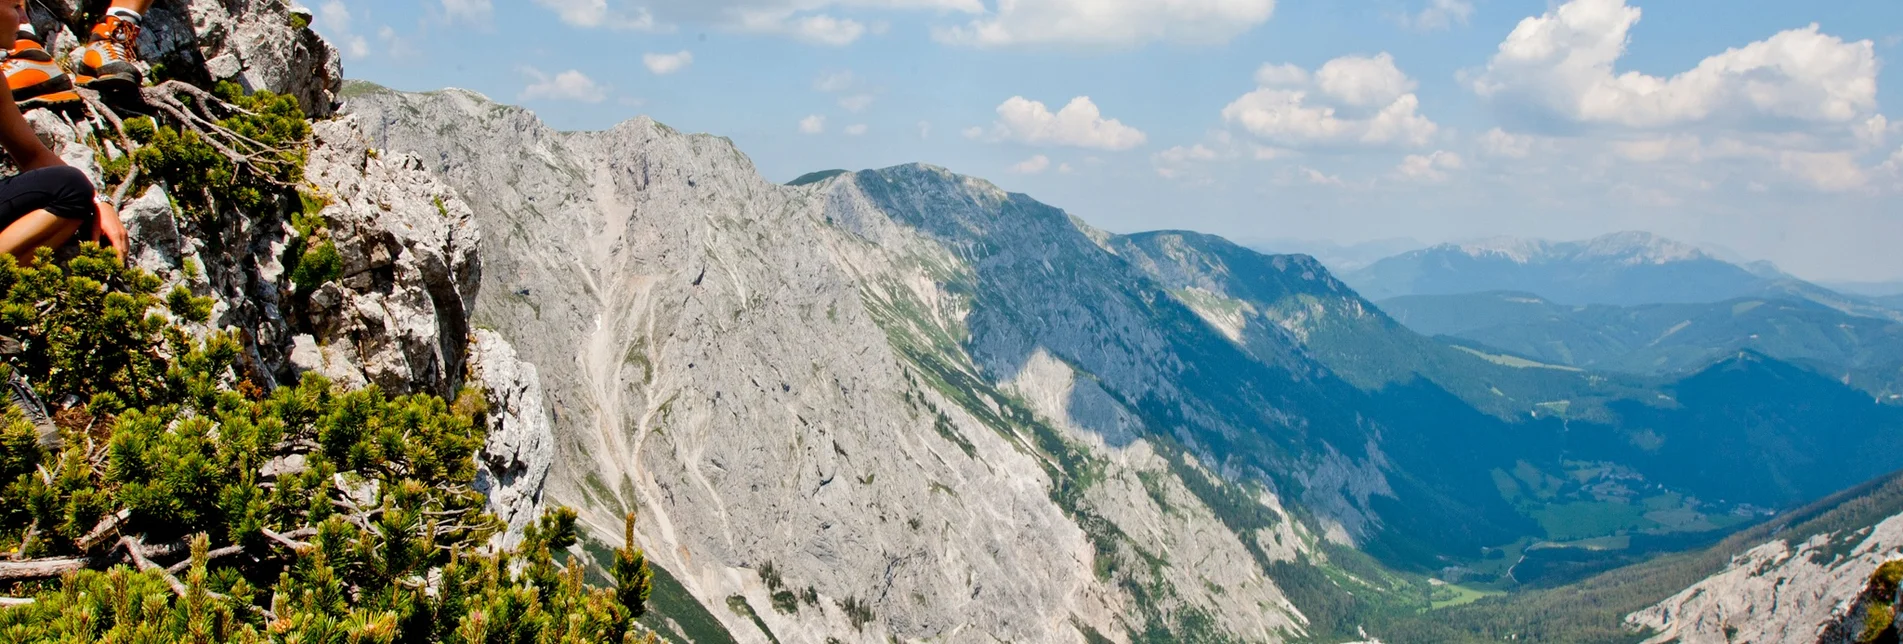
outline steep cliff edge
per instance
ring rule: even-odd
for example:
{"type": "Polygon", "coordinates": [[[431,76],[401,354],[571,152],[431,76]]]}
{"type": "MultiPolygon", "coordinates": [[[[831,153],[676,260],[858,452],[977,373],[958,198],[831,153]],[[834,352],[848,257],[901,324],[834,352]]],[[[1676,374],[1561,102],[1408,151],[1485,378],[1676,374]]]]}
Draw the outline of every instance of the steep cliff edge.
{"type": "MultiPolygon", "coordinates": [[[[209,220],[187,216],[159,184],[125,198],[122,215],[133,243],[127,255],[135,265],[213,302],[212,317],[199,331],[239,331],[249,377],[265,386],[294,383],[303,372],[317,372],[349,388],[373,383],[394,394],[417,392],[452,397],[467,385],[479,386],[498,413],[489,416],[491,439],[480,461],[480,484],[515,536],[538,514],[553,445],[534,367],[520,361],[504,340],[474,335],[467,319],[480,281],[479,230],[468,207],[412,157],[379,154],[370,148],[360,126],[348,119],[316,120],[304,169],[304,204],[275,202],[258,209],[224,208],[209,220]],[[303,242],[291,219],[300,212],[321,219],[342,260],[338,278],[304,293],[286,268],[287,250],[303,242]]],[[[313,118],[330,115],[341,78],[337,52],[308,28],[309,16],[280,1],[253,0],[156,5],[149,17],[141,52],[177,77],[234,82],[249,90],[289,94],[313,118]]],[[[104,167],[125,156],[104,122],[36,109],[27,116],[40,135],[62,158],[92,175],[106,194],[113,192],[104,167]]],[[[78,43],[69,26],[74,4],[57,0],[33,3],[35,23],[63,50],[78,43]]]]}

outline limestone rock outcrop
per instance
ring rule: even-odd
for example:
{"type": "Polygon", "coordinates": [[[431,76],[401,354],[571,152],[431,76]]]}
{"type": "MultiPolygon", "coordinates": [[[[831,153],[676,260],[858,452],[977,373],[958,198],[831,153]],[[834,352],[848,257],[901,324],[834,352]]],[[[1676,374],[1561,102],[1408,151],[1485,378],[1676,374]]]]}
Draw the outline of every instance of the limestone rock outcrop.
{"type": "MultiPolygon", "coordinates": [[[[214,299],[212,320],[202,330],[235,331],[243,342],[242,375],[266,387],[291,382],[312,371],[348,387],[375,385],[393,394],[426,393],[453,398],[469,383],[478,383],[496,414],[489,417],[491,440],[480,463],[492,507],[517,532],[539,513],[542,486],[551,463],[549,427],[534,367],[520,363],[506,342],[492,335],[478,340],[469,322],[481,275],[480,234],[471,210],[413,156],[382,154],[371,148],[358,121],[330,117],[340,72],[334,50],[308,28],[310,16],[278,0],[201,1],[157,4],[148,16],[140,47],[150,59],[165,61],[170,72],[203,81],[233,80],[251,89],[292,94],[315,119],[301,199],[284,198],[251,212],[228,209],[203,222],[181,214],[161,185],[127,197],[121,214],[130,234],[129,260],[167,282],[214,299]],[[313,206],[342,260],[341,277],[307,291],[292,282],[284,260],[298,241],[290,216],[313,206]]],[[[124,155],[102,131],[103,122],[37,109],[27,116],[43,140],[68,162],[103,182],[100,160],[124,155]]],[[[72,31],[73,3],[33,2],[41,31],[69,47],[78,40],[72,31]]]]}

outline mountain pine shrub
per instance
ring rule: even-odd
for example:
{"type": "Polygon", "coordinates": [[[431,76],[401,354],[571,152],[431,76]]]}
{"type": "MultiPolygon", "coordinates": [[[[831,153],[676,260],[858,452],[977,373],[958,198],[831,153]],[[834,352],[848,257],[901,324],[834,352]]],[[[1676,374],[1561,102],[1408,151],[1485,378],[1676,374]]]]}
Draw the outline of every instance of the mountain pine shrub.
{"type": "MultiPolygon", "coordinates": [[[[552,509],[527,529],[515,548],[492,547],[503,526],[472,487],[487,407],[473,387],[453,401],[430,395],[389,396],[375,387],[348,392],[315,375],[269,392],[239,375],[242,346],[236,336],[215,332],[196,338],[178,322],[208,322],[213,302],[180,287],[160,298],[161,280],[90,244],[64,265],[44,250],[29,267],[0,256],[0,330],[1,376],[27,383],[53,407],[50,422],[0,400],[0,607],[0,642],[564,643],[652,641],[653,635],[636,626],[652,584],[644,553],[632,546],[633,515],[627,517],[629,541],[607,569],[613,588],[585,584],[586,559],[567,555],[577,539],[575,511],[552,509]]],[[[221,213],[268,211],[295,198],[311,130],[292,99],[263,93],[246,96],[230,85],[210,94],[180,88],[184,107],[200,114],[225,110],[215,128],[142,118],[127,121],[123,131],[136,147],[119,173],[142,184],[164,183],[182,213],[205,234],[217,235],[221,213]],[[233,144],[248,161],[233,161],[233,144]]],[[[315,212],[293,217],[304,245],[291,269],[300,288],[335,278],[334,251],[315,212]]]]}

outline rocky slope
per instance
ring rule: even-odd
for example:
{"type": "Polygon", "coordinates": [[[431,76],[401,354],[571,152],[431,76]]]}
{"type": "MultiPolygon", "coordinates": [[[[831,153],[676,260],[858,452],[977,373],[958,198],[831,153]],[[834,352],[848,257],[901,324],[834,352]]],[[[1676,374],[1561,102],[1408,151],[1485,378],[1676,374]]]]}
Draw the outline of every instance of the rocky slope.
{"type": "Polygon", "coordinates": [[[1661,601],[1627,616],[1624,621],[1633,628],[1646,630],[1649,643],[1755,642],[1801,644],[1850,644],[1864,630],[1865,592],[1875,569],[1903,555],[1903,497],[1903,480],[1891,475],[1813,509],[1816,518],[1780,520],[1767,539],[1737,547],[1727,563],[1703,579],[1661,601]]]}
{"type": "MultiPolygon", "coordinates": [[[[520,361],[502,338],[471,333],[467,318],[479,283],[478,231],[470,210],[414,157],[376,155],[355,123],[330,119],[316,121],[302,191],[314,203],[343,259],[342,277],[309,293],[297,292],[283,261],[298,236],[288,218],[307,205],[284,199],[258,212],[227,211],[205,221],[183,215],[160,185],[128,197],[121,210],[131,237],[130,260],[165,280],[167,290],[177,283],[215,301],[212,320],[201,329],[237,331],[244,342],[246,376],[265,387],[294,382],[304,372],[317,372],[347,386],[374,384],[394,393],[426,392],[451,397],[468,386],[479,387],[491,403],[489,446],[483,451],[479,484],[490,492],[491,506],[518,532],[537,512],[553,451],[548,419],[541,413],[540,386],[534,367],[520,361]]],[[[273,0],[235,0],[156,6],[149,15],[141,52],[173,73],[203,81],[233,81],[251,90],[266,90],[295,96],[307,113],[322,117],[331,111],[340,77],[337,52],[308,28],[310,14],[273,0]]],[[[37,132],[62,158],[99,179],[102,161],[122,155],[102,122],[37,109],[27,115],[37,132]]],[[[73,47],[73,2],[32,2],[34,20],[61,50],[73,47]]]]}
{"type": "MultiPolygon", "coordinates": [[[[486,234],[473,324],[511,342],[540,371],[556,436],[550,498],[580,507],[598,541],[616,538],[622,513],[639,508],[638,539],[668,573],[657,628],[685,639],[745,641],[1286,639],[1353,635],[1362,609],[1428,598],[1430,583],[1360,564],[1358,547],[1414,571],[1459,574],[1481,548],[1554,534],[1597,537],[1535,522],[1540,506],[1580,502],[1572,511],[1658,500],[1689,516],[1728,511],[1686,497],[1731,498],[1725,477],[1673,482],[1691,494],[1596,478],[1631,460],[1648,477],[1672,473],[1658,445],[1681,451],[1719,440],[1739,416],[1775,417],[1766,441],[1808,435],[1800,399],[1688,394],[1681,406],[1653,386],[1453,349],[1407,331],[1306,257],[1263,255],[1190,233],[1113,236],[1024,196],[929,165],[813,174],[785,186],[765,182],[731,142],[638,119],[603,132],[558,133],[527,112],[460,90],[408,95],[358,83],[345,87],[349,119],[391,153],[413,153],[467,203],[486,234]]],[[[1750,483],[1802,481],[1801,489],[1745,490],[1779,503],[1824,493],[1880,470],[1881,449],[1852,473],[1820,464],[1809,441],[1791,458],[1761,459],[1762,442],[1711,457],[1750,483]]],[[[1785,372],[1775,364],[1731,376],[1744,385],[1775,388],[1785,372]]],[[[1826,382],[1802,391],[1822,397],[1843,394],[1826,382]]]]}
{"type": "MultiPolygon", "coordinates": [[[[1176,383],[1153,372],[1176,367],[1142,314],[1126,310],[1058,312],[1032,337],[995,332],[973,282],[988,270],[1107,270],[1107,266],[1057,268],[1047,260],[1065,253],[1017,255],[1028,245],[958,238],[981,228],[955,219],[905,220],[918,211],[1019,218],[1025,202],[983,183],[922,166],[839,178],[802,188],[771,185],[725,139],[682,135],[645,119],[587,135],[554,132],[526,113],[459,90],[409,96],[359,86],[351,91],[352,112],[390,149],[418,152],[470,202],[486,231],[484,283],[474,319],[510,340],[542,370],[560,438],[553,497],[585,508],[584,520],[605,538],[626,508],[641,508],[640,540],[736,641],[881,641],[889,639],[1069,641],[1198,630],[1270,641],[1304,632],[1304,618],[1256,564],[1257,557],[1291,559],[1315,541],[1267,489],[1229,484],[1192,456],[1151,442],[1118,396],[1176,383]],[[1183,477],[1256,506],[1266,520],[1232,531],[1183,477]],[[1118,350],[1104,351],[1077,324],[1126,333],[1118,350]],[[917,210],[893,208],[896,198],[916,200],[917,210]],[[962,341],[991,338],[968,352],[962,341]]],[[[1070,219],[1048,208],[1026,217],[1043,228],[1021,234],[1096,247],[1070,219]]],[[[1379,487],[1379,473],[1340,455],[1326,475],[1379,487]]]]}
{"type": "Polygon", "coordinates": [[[1628,624],[1654,631],[1647,644],[1744,641],[1763,643],[1805,644],[1852,641],[1860,623],[1848,629],[1840,628],[1855,607],[1855,602],[1878,566],[1903,554],[1903,515],[1862,530],[1818,535],[1802,541],[1778,540],[1765,543],[1735,558],[1728,569],[1701,582],[1648,609],[1628,617],[1628,624]]]}

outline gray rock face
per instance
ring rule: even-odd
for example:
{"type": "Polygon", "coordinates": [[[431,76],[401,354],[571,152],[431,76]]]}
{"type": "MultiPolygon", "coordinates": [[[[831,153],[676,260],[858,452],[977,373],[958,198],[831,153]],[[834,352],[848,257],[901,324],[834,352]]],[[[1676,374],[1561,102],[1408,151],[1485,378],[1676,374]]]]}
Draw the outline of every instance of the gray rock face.
{"type": "Polygon", "coordinates": [[[1778,539],[1759,546],[1735,558],[1727,569],[1652,607],[1627,617],[1628,624],[1656,631],[1647,644],[1661,644],[1675,641],[1690,644],[1737,642],[1800,644],[1849,644],[1862,624],[1848,619],[1857,609],[1856,602],[1878,565],[1903,555],[1903,516],[1895,516],[1864,530],[1842,534],[1824,533],[1797,544],[1778,539]]]}
{"type": "Polygon", "coordinates": [[[500,545],[507,547],[514,545],[521,533],[539,514],[543,488],[554,458],[554,439],[536,366],[521,362],[512,346],[496,332],[477,329],[471,344],[470,374],[473,381],[483,385],[488,404],[488,439],[479,456],[475,489],[487,495],[490,507],[510,527],[500,545]]]}
{"type": "MultiPolygon", "coordinates": [[[[536,364],[552,412],[556,458],[547,493],[554,502],[577,506],[595,540],[618,543],[623,513],[638,508],[637,541],[739,641],[1085,641],[1088,633],[1123,642],[1150,624],[1271,642],[1305,632],[1306,619],[1261,572],[1256,556],[1287,560],[1309,552],[1321,537],[1284,512],[1271,490],[1242,489],[1281,520],[1243,534],[1228,528],[1180,477],[1187,471],[1223,487],[1224,467],[1143,440],[1139,416],[1124,406],[1134,393],[1173,396],[1176,360],[1144,314],[1107,285],[1108,309],[1077,293],[1074,316],[1011,335],[990,330],[1025,327],[973,306],[970,278],[988,270],[1045,270],[1046,262],[1076,256],[1058,248],[1030,253],[1046,233],[1101,255],[1087,230],[1066,217],[1019,219],[1014,199],[989,184],[928,168],[903,169],[913,186],[895,189],[871,172],[800,188],[768,184],[724,138],[683,135],[644,118],[598,133],[553,132],[528,113],[458,89],[413,96],[360,85],[346,88],[351,113],[383,148],[417,155],[467,202],[486,232],[475,322],[513,343],[523,360],[536,364]],[[991,215],[1010,221],[989,227],[1016,236],[985,257],[961,227],[991,215]],[[1128,346],[1097,343],[1074,323],[1117,334],[1128,346]],[[1054,463],[1051,449],[1075,456],[1078,471],[1054,463]],[[964,338],[990,338],[968,352],[964,338]]],[[[1216,416],[1207,403],[1184,397],[1186,413],[1216,416]]]]}
{"type": "MultiPolygon", "coordinates": [[[[497,413],[490,417],[491,440],[481,463],[492,506],[517,531],[536,515],[551,458],[548,425],[534,368],[517,361],[508,343],[493,335],[472,340],[469,318],[480,280],[479,235],[472,212],[412,156],[374,154],[356,122],[348,120],[316,121],[303,190],[323,205],[319,213],[343,260],[343,276],[308,293],[298,293],[281,260],[299,241],[287,218],[303,205],[291,199],[256,212],[227,211],[205,222],[178,214],[161,186],[128,198],[121,211],[132,241],[128,259],[165,280],[167,290],[178,284],[215,301],[210,329],[237,331],[244,344],[243,374],[262,385],[293,381],[304,372],[317,372],[344,386],[376,385],[394,394],[418,392],[454,397],[472,375],[497,413]]],[[[296,95],[311,113],[328,114],[338,73],[334,51],[307,28],[293,23],[289,6],[276,0],[229,0],[155,5],[140,43],[150,58],[169,60],[181,74],[202,69],[209,80],[234,79],[249,87],[296,95]],[[237,61],[223,72],[219,60],[237,61]]],[[[37,109],[27,116],[43,140],[67,162],[99,178],[98,153],[117,158],[124,151],[88,147],[101,125],[37,109]]],[[[78,42],[68,28],[73,6],[58,0],[37,6],[56,42],[78,42]]]]}
{"type": "MultiPolygon", "coordinates": [[[[317,118],[330,115],[342,79],[341,58],[335,48],[310,29],[311,13],[284,0],[160,0],[146,12],[138,52],[145,61],[166,63],[174,73],[210,82],[233,81],[249,90],[266,90],[295,97],[307,114],[317,118]]],[[[80,8],[99,8],[76,0],[36,0],[30,3],[33,21],[42,34],[49,34],[48,47],[62,58],[83,42],[83,34],[73,30],[90,27],[78,23],[80,8]]]]}

